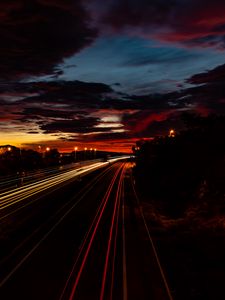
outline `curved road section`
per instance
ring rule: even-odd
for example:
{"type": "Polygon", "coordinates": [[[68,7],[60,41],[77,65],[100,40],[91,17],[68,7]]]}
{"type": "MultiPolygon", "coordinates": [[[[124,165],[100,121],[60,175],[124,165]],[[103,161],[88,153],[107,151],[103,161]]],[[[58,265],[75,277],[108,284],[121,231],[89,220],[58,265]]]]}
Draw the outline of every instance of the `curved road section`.
{"type": "Polygon", "coordinates": [[[15,299],[32,300],[84,300],[88,299],[109,300],[118,300],[173,299],[165,273],[162,266],[145,220],[135,189],[132,178],[131,165],[124,160],[115,161],[103,164],[92,166],[85,170],[71,170],[67,172],[0,195],[0,220],[1,224],[0,239],[0,299],[7,300],[15,299]]]}

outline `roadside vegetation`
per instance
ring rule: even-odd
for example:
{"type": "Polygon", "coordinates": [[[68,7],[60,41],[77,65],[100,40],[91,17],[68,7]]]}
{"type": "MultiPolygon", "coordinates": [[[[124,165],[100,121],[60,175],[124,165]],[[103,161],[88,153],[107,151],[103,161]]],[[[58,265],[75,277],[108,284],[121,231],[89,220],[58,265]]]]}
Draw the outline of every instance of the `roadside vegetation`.
{"type": "Polygon", "coordinates": [[[145,215],[148,221],[150,229],[158,247],[163,264],[166,268],[175,299],[224,299],[225,261],[224,255],[225,247],[225,118],[216,116],[203,117],[186,114],[183,119],[187,128],[173,136],[158,137],[151,141],[139,141],[134,149],[136,156],[136,166],[134,170],[134,177],[145,215]]]}

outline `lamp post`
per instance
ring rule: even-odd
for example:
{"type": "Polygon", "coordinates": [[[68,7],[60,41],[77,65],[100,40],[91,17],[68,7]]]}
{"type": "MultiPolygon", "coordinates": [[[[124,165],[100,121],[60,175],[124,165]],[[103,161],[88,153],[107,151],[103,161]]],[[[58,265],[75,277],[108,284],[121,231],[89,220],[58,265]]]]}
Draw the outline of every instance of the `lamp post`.
{"type": "Polygon", "coordinates": [[[46,147],[45,150],[45,152],[43,152],[43,158],[46,158],[46,153],[50,151],[50,147],[46,147]]]}
{"type": "Polygon", "coordinates": [[[172,128],[169,132],[169,137],[175,137],[175,130],[173,129],[172,128]]]}
{"type": "Polygon", "coordinates": [[[86,155],[87,147],[85,147],[84,150],[84,160],[86,160],[86,155]]]}
{"type": "Polygon", "coordinates": [[[76,153],[78,149],[78,147],[74,147],[75,157],[75,162],[76,160],[76,153]]]}

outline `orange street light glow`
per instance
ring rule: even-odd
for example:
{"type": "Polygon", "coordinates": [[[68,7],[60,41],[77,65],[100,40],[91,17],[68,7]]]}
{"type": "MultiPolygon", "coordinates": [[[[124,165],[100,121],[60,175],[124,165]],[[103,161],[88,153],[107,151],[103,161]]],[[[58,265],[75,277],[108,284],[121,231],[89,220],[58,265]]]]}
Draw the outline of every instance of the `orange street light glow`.
{"type": "Polygon", "coordinates": [[[169,132],[169,136],[171,137],[175,137],[175,130],[173,129],[172,128],[169,132]]]}

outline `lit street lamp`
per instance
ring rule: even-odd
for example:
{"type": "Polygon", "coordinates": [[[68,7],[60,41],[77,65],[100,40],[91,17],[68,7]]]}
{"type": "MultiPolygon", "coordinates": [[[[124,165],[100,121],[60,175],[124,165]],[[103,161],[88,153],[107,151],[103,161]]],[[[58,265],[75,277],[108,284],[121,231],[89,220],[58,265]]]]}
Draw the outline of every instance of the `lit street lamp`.
{"type": "Polygon", "coordinates": [[[169,132],[169,137],[175,137],[175,130],[173,129],[172,128],[169,132]]]}
{"type": "Polygon", "coordinates": [[[74,147],[75,155],[75,161],[76,159],[76,152],[78,149],[78,147],[74,147]]]}
{"type": "Polygon", "coordinates": [[[85,147],[84,150],[84,161],[86,159],[86,155],[87,147],[85,147]]]}
{"type": "Polygon", "coordinates": [[[50,151],[50,147],[46,147],[46,149],[44,150],[46,150],[43,154],[43,158],[46,158],[46,152],[49,152],[50,151]]]}

